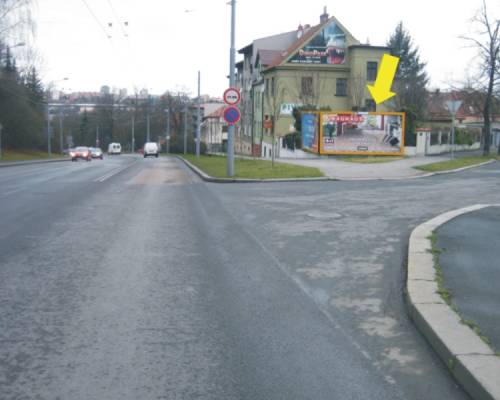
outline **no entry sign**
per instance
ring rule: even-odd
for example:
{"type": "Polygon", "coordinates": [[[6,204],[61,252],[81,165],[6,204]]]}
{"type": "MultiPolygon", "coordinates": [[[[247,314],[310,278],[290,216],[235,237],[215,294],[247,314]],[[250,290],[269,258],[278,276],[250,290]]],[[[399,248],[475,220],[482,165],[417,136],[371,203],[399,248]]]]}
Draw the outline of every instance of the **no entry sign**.
{"type": "Polygon", "coordinates": [[[231,125],[235,124],[240,120],[241,116],[240,111],[237,107],[232,106],[228,106],[224,111],[224,118],[227,123],[231,125]]]}
{"type": "Polygon", "coordinates": [[[225,90],[223,97],[224,101],[227,105],[234,106],[239,104],[241,99],[240,93],[238,89],[234,88],[229,88],[225,90]]]}

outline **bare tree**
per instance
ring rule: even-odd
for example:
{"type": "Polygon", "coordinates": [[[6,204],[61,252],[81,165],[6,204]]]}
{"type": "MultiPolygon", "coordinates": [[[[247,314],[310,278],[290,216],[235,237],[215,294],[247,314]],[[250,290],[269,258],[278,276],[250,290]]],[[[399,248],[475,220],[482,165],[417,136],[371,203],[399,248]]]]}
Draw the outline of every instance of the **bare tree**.
{"type": "Polygon", "coordinates": [[[302,73],[296,72],[295,78],[296,84],[296,96],[301,102],[303,106],[307,106],[317,108],[319,107],[319,103],[321,92],[323,82],[319,71],[314,72],[308,72],[307,77],[302,73]]]}
{"type": "MultiPolygon", "coordinates": [[[[471,46],[477,49],[479,54],[479,69],[475,86],[477,90],[485,93],[482,103],[482,111],[484,123],[483,128],[483,155],[488,155],[490,151],[490,135],[493,94],[498,85],[500,76],[499,70],[500,42],[500,19],[492,19],[488,12],[485,0],[483,0],[483,4],[471,21],[478,29],[473,36],[462,36],[463,39],[471,43],[471,46]]],[[[500,154],[500,145],[498,148],[498,154],[500,154]]]]}
{"type": "Polygon", "coordinates": [[[284,85],[283,80],[277,78],[272,88],[266,88],[265,95],[266,100],[269,111],[270,109],[270,114],[272,126],[271,128],[272,142],[272,167],[274,167],[275,155],[275,146],[276,124],[280,116],[281,106],[284,100],[287,90],[284,85]]]}
{"type": "Polygon", "coordinates": [[[351,97],[353,109],[360,110],[363,108],[364,104],[366,83],[366,79],[361,75],[359,74],[354,76],[349,79],[348,88],[349,93],[351,97]]]}
{"type": "Polygon", "coordinates": [[[11,39],[16,40],[25,33],[29,33],[34,34],[35,25],[31,13],[32,0],[0,0],[0,40],[11,39]]]}

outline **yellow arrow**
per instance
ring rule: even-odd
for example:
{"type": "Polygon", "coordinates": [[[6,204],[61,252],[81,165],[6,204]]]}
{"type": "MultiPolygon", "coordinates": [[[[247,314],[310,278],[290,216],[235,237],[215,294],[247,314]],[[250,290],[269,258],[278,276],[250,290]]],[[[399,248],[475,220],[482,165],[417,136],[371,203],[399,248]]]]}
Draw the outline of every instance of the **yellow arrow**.
{"type": "Polygon", "coordinates": [[[376,103],[379,104],[393,97],[397,93],[391,92],[391,88],[398,65],[400,58],[392,56],[388,54],[384,54],[381,63],[377,76],[377,78],[374,85],[367,85],[368,89],[376,103]]]}

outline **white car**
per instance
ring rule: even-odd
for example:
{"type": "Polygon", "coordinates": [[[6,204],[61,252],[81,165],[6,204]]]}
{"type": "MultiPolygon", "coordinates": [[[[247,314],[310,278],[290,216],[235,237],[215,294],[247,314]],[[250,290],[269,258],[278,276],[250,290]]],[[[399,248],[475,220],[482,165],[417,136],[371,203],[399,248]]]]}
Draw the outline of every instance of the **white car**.
{"type": "Polygon", "coordinates": [[[121,147],[120,143],[110,143],[108,146],[108,155],[120,155],[121,153],[121,147]]]}
{"type": "Polygon", "coordinates": [[[153,142],[146,142],[144,146],[144,158],[148,157],[149,156],[154,156],[157,158],[158,158],[159,152],[157,143],[153,142]]]}

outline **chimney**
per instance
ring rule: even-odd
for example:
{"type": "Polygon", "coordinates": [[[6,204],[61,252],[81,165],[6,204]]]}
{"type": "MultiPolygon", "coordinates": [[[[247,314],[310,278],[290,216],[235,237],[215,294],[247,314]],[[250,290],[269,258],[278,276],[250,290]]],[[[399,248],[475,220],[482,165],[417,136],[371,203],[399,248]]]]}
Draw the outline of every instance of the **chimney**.
{"type": "Polygon", "coordinates": [[[328,7],[324,6],[323,14],[320,17],[320,24],[322,24],[329,20],[329,14],[327,12],[327,8],[328,7]]]}

